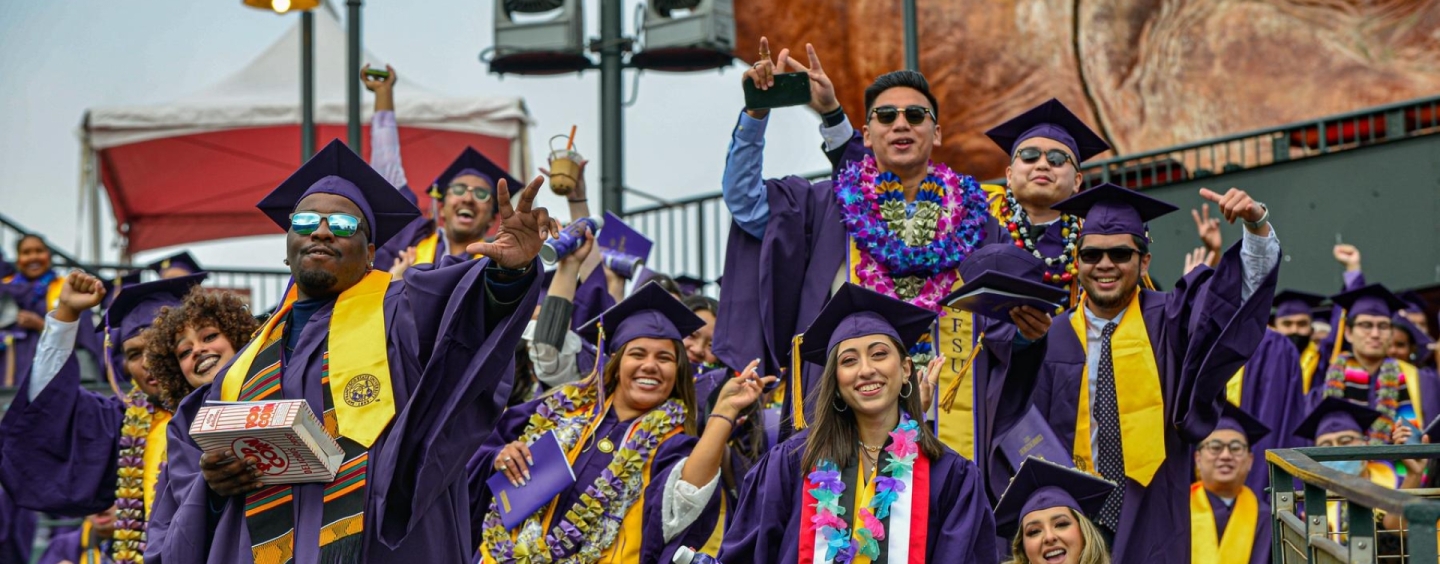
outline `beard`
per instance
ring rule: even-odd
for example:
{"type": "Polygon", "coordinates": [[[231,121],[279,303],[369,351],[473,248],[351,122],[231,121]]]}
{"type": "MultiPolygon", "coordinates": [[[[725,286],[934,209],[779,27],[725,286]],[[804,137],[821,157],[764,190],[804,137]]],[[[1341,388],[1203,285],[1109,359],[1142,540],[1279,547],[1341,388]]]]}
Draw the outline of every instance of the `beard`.
{"type": "Polygon", "coordinates": [[[337,281],[337,277],[333,274],[327,271],[318,269],[301,269],[296,276],[296,283],[305,289],[307,295],[314,296],[318,296],[328,294],[330,289],[334,287],[337,281]]]}

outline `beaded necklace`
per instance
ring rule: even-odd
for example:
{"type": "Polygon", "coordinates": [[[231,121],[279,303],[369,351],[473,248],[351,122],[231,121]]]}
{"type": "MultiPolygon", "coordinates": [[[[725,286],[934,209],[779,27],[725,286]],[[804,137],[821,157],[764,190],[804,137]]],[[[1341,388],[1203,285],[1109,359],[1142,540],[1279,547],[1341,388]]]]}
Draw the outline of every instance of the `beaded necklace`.
{"type": "MultiPolygon", "coordinates": [[[[1005,226],[1016,246],[1024,249],[1044,261],[1046,268],[1043,277],[1045,283],[1053,284],[1066,290],[1068,296],[1072,291],[1073,280],[1078,276],[1078,270],[1074,259],[1079,232],[1079,218],[1071,214],[1062,214],[1057,222],[1051,224],[1050,229],[1059,228],[1064,247],[1061,253],[1054,257],[1045,257],[1037,247],[1037,237],[1030,234],[1033,226],[1024,207],[1019,204],[1012,192],[1007,188],[1004,193],[1005,202],[1001,208],[1001,213],[1006,215],[1005,226]]],[[[1060,303],[1062,310],[1068,304],[1060,303]]]]}

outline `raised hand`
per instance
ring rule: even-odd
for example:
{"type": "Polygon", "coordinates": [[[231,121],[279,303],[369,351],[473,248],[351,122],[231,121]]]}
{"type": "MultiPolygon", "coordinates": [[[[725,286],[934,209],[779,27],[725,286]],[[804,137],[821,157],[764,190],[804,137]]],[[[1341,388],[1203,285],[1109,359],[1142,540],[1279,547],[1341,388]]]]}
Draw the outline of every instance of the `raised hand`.
{"type": "Polygon", "coordinates": [[[501,178],[495,191],[498,213],[501,223],[493,242],[478,242],[467,246],[466,253],[484,255],[503,268],[519,270],[528,268],[537,256],[544,240],[559,232],[558,222],[551,218],[544,207],[533,207],[534,201],[544,181],[545,176],[537,176],[523,189],[517,206],[512,206],[507,181],[501,178]]]}
{"type": "MultiPolygon", "coordinates": [[[[586,191],[585,170],[590,160],[581,160],[578,164],[578,168],[575,188],[566,196],[567,200],[573,203],[587,200],[586,191]]],[[[548,178],[553,176],[550,170],[544,167],[539,168],[540,173],[548,178]]]]}
{"type": "Polygon", "coordinates": [[[397,279],[403,278],[405,271],[416,263],[417,255],[416,247],[411,246],[398,253],[389,269],[390,274],[397,279]]]}
{"type": "MultiPolygon", "coordinates": [[[[1237,218],[1252,223],[1258,222],[1266,217],[1267,212],[1263,205],[1253,199],[1245,192],[1236,188],[1231,188],[1222,195],[1202,187],[1199,191],[1200,196],[1217,204],[1226,221],[1233,224],[1237,218]]],[[[1263,225],[1255,233],[1264,236],[1269,234],[1269,225],[1263,225]]]]}
{"type": "Polygon", "coordinates": [[[917,380],[920,384],[922,411],[928,412],[938,387],[940,374],[947,359],[942,355],[938,355],[926,364],[922,372],[918,375],[917,380]]]}
{"type": "Polygon", "coordinates": [[[824,71],[815,49],[812,44],[806,43],[806,50],[810,61],[808,67],[789,57],[788,49],[781,52],[779,65],[788,66],[791,70],[805,72],[809,75],[811,88],[811,100],[808,106],[817,113],[823,115],[838,110],[840,106],[833,83],[824,71]]]}
{"type": "Polygon", "coordinates": [[[58,304],[54,313],[57,320],[65,322],[72,322],[78,319],[80,314],[101,304],[106,293],[104,286],[98,278],[77,270],[72,270],[65,278],[58,300],[58,304]]]}
{"type": "MultiPolygon", "coordinates": [[[[777,66],[776,62],[771,60],[768,39],[763,36],[760,41],[760,59],[742,74],[742,83],[751,82],[760,90],[768,90],[774,83],[774,76],[777,66]]],[[[763,120],[769,113],[769,109],[745,109],[752,119],[763,120]]],[[[785,49],[780,52],[779,59],[783,61],[788,58],[789,50],[785,49]]]]}
{"type": "Polygon", "coordinates": [[[595,237],[587,226],[582,235],[584,239],[583,243],[572,253],[561,259],[557,268],[565,270],[570,273],[578,273],[581,266],[591,253],[595,245],[595,237]]]}
{"type": "Polygon", "coordinates": [[[371,65],[367,64],[362,67],[361,80],[366,89],[372,92],[391,91],[398,78],[398,76],[390,65],[386,65],[386,70],[390,73],[388,77],[384,78],[377,78],[364,74],[364,71],[369,69],[371,65]]]}
{"type": "Polygon", "coordinates": [[[1204,204],[1199,211],[1192,209],[1192,216],[1197,226],[1197,234],[1205,249],[1218,252],[1222,244],[1222,235],[1219,226],[1219,219],[1210,217],[1208,204],[1204,204]]]}
{"type": "Polygon", "coordinates": [[[718,395],[714,412],[734,420],[743,410],[758,401],[764,392],[764,388],[779,378],[772,376],[758,377],[757,370],[760,361],[756,359],[747,365],[740,375],[726,381],[718,395]]]}
{"type": "Polygon", "coordinates": [[[1195,249],[1186,255],[1182,276],[1187,275],[1196,268],[1202,265],[1212,265],[1212,261],[1216,259],[1217,255],[1211,250],[1203,247],[1195,249]]]}
{"type": "Polygon", "coordinates": [[[1344,265],[1347,271],[1361,271],[1361,254],[1356,246],[1347,244],[1337,244],[1333,250],[1333,255],[1336,261],[1344,265]]]}

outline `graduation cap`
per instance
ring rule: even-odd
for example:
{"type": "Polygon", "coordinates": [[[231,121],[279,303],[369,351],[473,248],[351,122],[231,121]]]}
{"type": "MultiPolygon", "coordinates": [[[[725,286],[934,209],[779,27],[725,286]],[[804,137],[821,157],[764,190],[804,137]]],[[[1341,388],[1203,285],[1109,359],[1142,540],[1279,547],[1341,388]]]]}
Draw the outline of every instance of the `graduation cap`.
{"type": "Polygon", "coordinates": [[[315,155],[257,204],[258,208],[284,230],[290,230],[290,217],[301,200],[312,194],[321,193],[338,195],[350,200],[359,208],[370,230],[370,243],[380,247],[421,215],[419,210],[399,193],[385,178],[375,171],[362,159],[337,139],[333,141],[315,155]]]}
{"type": "Polygon", "coordinates": [[[995,508],[996,533],[1003,538],[1013,538],[1020,528],[1025,516],[1035,511],[1064,507],[1088,516],[1097,514],[1116,485],[1098,477],[1042,459],[1030,457],[1023,462],[1005,490],[995,508]]]}
{"type": "Polygon", "coordinates": [[[675,277],[673,279],[679,287],[683,295],[694,295],[700,293],[706,284],[704,280],[687,274],[675,277]]]}
{"type": "Polygon", "coordinates": [[[897,340],[907,352],[929,329],[937,317],[935,312],[884,295],[851,283],[846,283],[830,299],[805,332],[799,352],[803,360],[825,366],[830,351],[844,340],[871,335],[886,335],[897,340]]]}
{"type": "Polygon", "coordinates": [[[207,278],[208,274],[201,273],[126,286],[123,291],[114,301],[105,313],[104,324],[107,329],[119,332],[113,336],[117,338],[116,345],[134,337],[150,326],[161,308],[179,306],[188,292],[207,278]]]}
{"type": "Polygon", "coordinates": [[[1309,414],[1298,426],[1294,432],[1294,436],[1313,441],[1319,436],[1344,431],[1352,431],[1364,434],[1381,415],[1378,411],[1341,398],[1327,397],[1313,408],[1309,414]]]}
{"type": "Polygon", "coordinates": [[[1247,412],[1225,400],[1222,404],[1221,416],[1214,430],[1230,430],[1238,432],[1245,436],[1247,443],[1252,447],[1271,432],[1268,427],[1247,412]]]}
{"type": "Polygon", "coordinates": [[[186,275],[205,271],[188,251],[183,251],[178,253],[151,263],[145,267],[155,272],[164,278],[168,270],[175,269],[184,270],[186,275]]]}
{"type": "MultiPolygon", "coordinates": [[[[461,153],[435,180],[430,189],[430,195],[434,198],[439,199],[443,198],[449,186],[454,179],[460,176],[471,175],[480,177],[488,183],[493,191],[497,187],[500,179],[505,179],[509,193],[513,195],[525,187],[525,184],[516,179],[498,165],[473,148],[467,146],[461,153]]],[[[492,208],[498,211],[498,205],[492,208]]]]}
{"type": "Polygon", "coordinates": [[[1405,303],[1388,290],[1384,285],[1377,283],[1336,295],[1331,298],[1333,302],[1346,310],[1347,317],[1352,318],[1360,314],[1380,316],[1389,318],[1395,313],[1404,310],[1405,303]]]}
{"type": "Polygon", "coordinates": [[[141,282],[141,271],[135,271],[131,271],[117,277],[102,279],[101,283],[106,292],[102,305],[107,311],[124,288],[140,284],[141,282]]]}
{"type": "Polygon", "coordinates": [[[1146,223],[1177,210],[1176,206],[1129,189],[1110,183],[1105,183],[1070,197],[1054,205],[1052,209],[1082,217],[1085,221],[1081,227],[1081,235],[1104,235],[1127,234],[1139,237],[1147,237],[1146,223]]]}
{"type": "Polygon", "coordinates": [[[1275,309],[1275,318],[1301,314],[1309,315],[1326,300],[1325,296],[1294,290],[1285,290],[1275,294],[1272,304],[1275,309]]]}
{"type": "Polygon", "coordinates": [[[616,352],[625,344],[637,338],[648,338],[681,340],[703,327],[706,323],[681,302],[662,288],[659,284],[652,283],[645,285],[580,328],[577,332],[583,339],[593,342],[598,341],[602,328],[605,334],[604,352],[611,354],[616,352]]]}
{"type": "Polygon", "coordinates": [[[1021,143],[1036,136],[1056,141],[1066,146],[1076,158],[1077,162],[1082,162],[1111,148],[1106,142],[1057,99],[1053,98],[988,131],[985,134],[1012,157],[1021,143]]]}
{"type": "Polygon", "coordinates": [[[1417,292],[1413,290],[1407,290],[1396,296],[1405,303],[1403,310],[1409,312],[1416,312],[1423,313],[1427,310],[1428,302],[1417,292]]]}
{"type": "Polygon", "coordinates": [[[1046,313],[1053,312],[1068,294],[1064,289],[1037,281],[1043,279],[1045,263],[1030,253],[1011,244],[987,245],[972,253],[959,266],[960,276],[966,283],[943,299],[942,303],[1001,321],[1011,321],[1008,312],[1015,307],[1028,305],[1046,313]]]}
{"type": "MultiPolygon", "coordinates": [[[[1415,347],[1422,355],[1427,354],[1434,342],[1427,333],[1416,325],[1401,313],[1396,313],[1392,318],[1392,323],[1394,327],[1405,331],[1409,334],[1411,341],[1415,347]]],[[[1408,361],[1410,359],[1400,359],[1408,361]]]]}

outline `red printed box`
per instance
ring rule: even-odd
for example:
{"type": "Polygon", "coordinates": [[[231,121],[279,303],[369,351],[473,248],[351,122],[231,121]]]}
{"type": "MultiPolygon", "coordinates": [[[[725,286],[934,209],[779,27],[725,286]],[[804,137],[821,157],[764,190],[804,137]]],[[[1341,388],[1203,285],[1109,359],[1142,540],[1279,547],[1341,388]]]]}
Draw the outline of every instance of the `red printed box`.
{"type": "Polygon", "coordinates": [[[210,401],[200,409],[189,433],[202,450],[232,449],[239,458],[253,457],[259,461],[257,466],[263,474],[260,480],[267,485],[320,482],[325,483],[333,481],[345,454],[337,442],[329,436],[304,400],[276,400],[275,401],[231,402],[210,401]]]}

